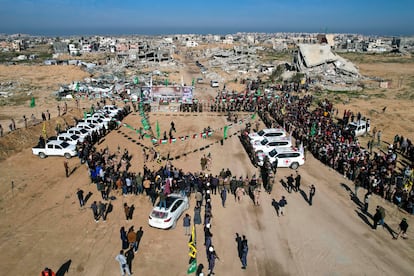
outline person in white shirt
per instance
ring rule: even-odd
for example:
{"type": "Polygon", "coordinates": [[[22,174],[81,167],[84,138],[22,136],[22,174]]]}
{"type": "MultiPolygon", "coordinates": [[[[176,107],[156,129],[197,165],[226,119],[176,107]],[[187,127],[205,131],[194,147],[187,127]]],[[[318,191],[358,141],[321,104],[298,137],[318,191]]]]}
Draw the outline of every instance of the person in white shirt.
{"type": "Polygon", "coordinates": [[[121,275],[123,276],[125,275],[125,271],[128,275],[132,275],[127,264],[127,261],[125,256],[124,255],[124,251],[122,250],[120,250],[120,252],[115,258],[115,260],[119,262],[120,266],[121,275]]]}

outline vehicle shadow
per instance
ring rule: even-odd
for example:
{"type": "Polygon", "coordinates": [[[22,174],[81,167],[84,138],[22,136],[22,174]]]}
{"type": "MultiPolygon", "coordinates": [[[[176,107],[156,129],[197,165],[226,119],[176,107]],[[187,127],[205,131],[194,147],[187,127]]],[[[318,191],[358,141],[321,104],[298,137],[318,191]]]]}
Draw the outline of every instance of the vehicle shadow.
{"type": "Polygon", "coordinates": [[[56,276],[62,276],[66,274],[64,273],[69,273],[69,270],[72,260],[70,259],[63,264],[61,266],[57,271],[56,274],[56,276]]]}

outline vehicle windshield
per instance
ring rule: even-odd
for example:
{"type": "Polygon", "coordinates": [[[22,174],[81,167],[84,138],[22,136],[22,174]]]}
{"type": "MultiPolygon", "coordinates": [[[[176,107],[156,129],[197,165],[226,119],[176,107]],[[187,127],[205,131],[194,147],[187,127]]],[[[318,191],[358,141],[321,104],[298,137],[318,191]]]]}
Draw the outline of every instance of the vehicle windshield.
{"type": "MultiPolygon", "coordinates": [[[[177,199],[177,197],[169,196],[171,197],[166,197],[166,210],[170,209],[170,208],[177,199]]],[[[156,206],[159,207],[160,207],[160,202],[158,202],[156,206]]]]}
{"type": "Polygon", "coordinates": [[[80,129],[80,132],[84,134],[87,134],[88,132],[88,131],[84,129],[80,129]]]}
{"type": "Polygon", "coordinates": [[[69,137],[73,140],[76,140],[80,138],[76,135],[74,134],[69,137]]]}
{"type": "Polygon", "coordinates": [[[276,149],[272,149],[274,150],[270,151],[268,155],[271,157],[273,157],[277,155],[277,153],[276,149]]]}
{"type": "Polygon", "coordinates": [[[68,143],[65,141],[61,143],[62,148],[66,148],[71,145],[68,144],[70,143],[68,143]]]}
{"type": "Polygon", "coordinates": [[[349,129],[354,130],[356,130],[357,126],[353,124],[349,124],[351,125],[348,125],[349,129]]]}
{"type": "Polygon", "coordinates": [[[260,142],[262,144],[260,145],[265,145],[269,142],[268,141],[266,138],[264,139],[260,142]]]}
{"type": "Polygon", "coordinates": [[[262,136],[266,133],[262,130],[261,130],[258,132],[256,133],[260,136],[262,136]]]}

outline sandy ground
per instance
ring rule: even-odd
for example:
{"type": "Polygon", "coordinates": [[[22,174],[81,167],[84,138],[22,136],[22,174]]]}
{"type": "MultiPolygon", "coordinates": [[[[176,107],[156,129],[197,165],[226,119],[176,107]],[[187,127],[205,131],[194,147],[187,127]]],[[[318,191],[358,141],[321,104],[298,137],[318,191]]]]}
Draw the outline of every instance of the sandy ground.
{"type": "MultiPolygon", "coordinates": [[[[413,275],[414,269],[413,218],[377,196],[372,197],[369,210],[371,215],[378,203],[387,209],[386,222],[395,232],[402,217],[407,217],[410,226],[407,239],[393,240],[389,231],[380,227],[375,231],[371,229],[372,219],[361,213],[360,208],[351,200],[349,188],[353,190],[352,183],[308,155],[304,166],[299,169],[304,193],[288,193],[278,182],[295,171],[288,169],[279,169],[272,194],[261,193],[261,206],[255,206],[246,196],[240,204],[229,195],[226,208],[221,208],[219,195],[212,196],[214,219],[212,223],[213,243],[220,258],[216,265],[215,275],[413,275]],[[248,266],[246,271],[241,270],[241,264],[238,258],[235,234],[246,235],[249,242],[248,266]],[[288,204],[285,217],[277,217],[271,202],[273,198],[279,200],[283,194],[287,197],[288,204]],[[316,194],[313,206],[309,206],[305,199],[311,184],[316,184],[316,194]]],[[[113,201],[114,211],[108,215],[108,222],[95,223],[90,208],[80,209],[75,193],[77,188],[93,193],[87,204],[101,199],[94,185],[89,182],[86,167],[76,158],[69,160],[69,166],[73,171],[69,178],[64,177],[63,158],[52,157],[42,160],[32,155],[28,145],[19,152],[14,153],[0,163],[1,192],[0,205],[0,249],[2,253],[0,260],[0,271],[18,275],[37,275],[47,265],[56,271],[65,264],[70,267],[67,275],[119,275],[119,265],[114,259],[121,246],[119,232],[120,226],[142,228],[144,232],[132,269],[135,275],[185,275],[188,267],[188,237],[184,235],[181,219],[175,229],[164,231],[148,227],[148,216],[152,207],[146,196],[117,196],[113,201]],[[124,202],[137,206],[132,221],[125,221],[122,206],[124,202]]],[[[181,156],[172,163],[186,171],[200,171],[200,156],[210,152],[213,158],[212,173],[216,174],[223,168],[228,168],[237,176],[249,176],[258,171],[251,164],[236,135],[231,136],[222,147],[218,141],[221,137],[220,128],[226,124],[225,117],[211,114],[150,114],[150,122],[154,128],[158,119],[162,131],[172,120],[176,123],[177,136],[199,133],[207,125],[218,131],[211,137],[204,140],[200,138],[159,146],[162,155],[181,156]]],[[[141,171],[143,164],[141,150],[135,133],[124,126],[107,135],[98,148],[108,147],[114,152],[118,145],[133,154],[131,171],[141,171]]],[[[202,226],[197,226],[198,262],[207,267],[202,226]]],[[[41,126],[37,126],[32,130],[23,130],[8,137],[8,142],[32,135],[35,142],[41,126]]],[[[132,113],[123,121],[134,127],[140,127],[139,115],[132,113]]],[[[383,121],[384,125],[402,129],[406,122],[383,121]]],[[[399,118],[391,107],[384,120],[399,118]]],[[[205,97],[212,97],[215,92],[204,86],[205,97]]],[[[193,216],[194,199],[192,195],[189,214],[193,216]]],[[[230,129],[229,134],[235,133],[243,126],[236,126],[230,129]]],[[[191,76],[187,72],[185,81],[191,81],[191,76]]],[[[364,191],[360,191],[359,198],[362,199],[364,191]]],[[[351,102],[356,108],[360,104],[351,102]]],[[[399,109],[406,112],[408,107],[399,109]]]]}

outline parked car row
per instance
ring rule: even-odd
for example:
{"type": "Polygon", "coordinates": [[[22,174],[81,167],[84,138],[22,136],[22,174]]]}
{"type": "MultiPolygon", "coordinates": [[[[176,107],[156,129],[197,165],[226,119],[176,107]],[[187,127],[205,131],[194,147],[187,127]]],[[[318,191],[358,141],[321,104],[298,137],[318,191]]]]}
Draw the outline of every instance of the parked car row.
{"type": "Polygon", "coordinates": [[[104,127],[106,130],[110,129],[111,122],[115,121],[121,109],[113,105],[106,105],[101,109],[92,114],[90,114],[84,119],[77,122],[76,126],[70,128],[63,132],[58,134],[57,136],[49,137],[47,142],[46,142],[40,138],[38,145],[32,148],[32,153],[42,158],[46,158],[48,156],[63,156],[68,159],[77,155],[76,146],[79,143],[83,143],[87,136],[92,136],[92,133],[102,131],[104,127]]]}
{"type": "MultiPolygon", "coordinates": [[[[294,169],[296,169],[305,163],[304,151],[302,146],[298,148],[293,147],[292,138],[283,128],[267,128],[254,133],[247,134],[249,143],[245,141],[245,147],[249,152],[250,155],[254,155],[252,159],[258,166],[269,165],[272,167],[288,167],[294,169]],[[269,162],[268,165],[264,163],[269,162]]],[[[247,140],[245,137],[242,141],[247,140]]]]}

